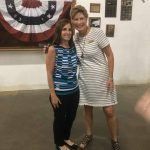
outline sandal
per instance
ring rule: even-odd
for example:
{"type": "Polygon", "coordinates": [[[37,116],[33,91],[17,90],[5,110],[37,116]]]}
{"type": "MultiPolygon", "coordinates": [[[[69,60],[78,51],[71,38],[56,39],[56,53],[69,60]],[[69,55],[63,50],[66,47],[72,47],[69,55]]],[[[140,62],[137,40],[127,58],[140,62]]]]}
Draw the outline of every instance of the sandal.
{"type": "Polygon", "coordinates": [[[67,147],[71,150],[78,150],[79,146],[78,145],[74,143],[73,145],[68,145],[70,144],[65,143],[67,147]]]}
{"type": "Polygon", "coordinates": [[[66,141],[64,141],[66,146],[70,149],[72,150],[76,150],[80,147],[78,145],[70,140],[68,140],[69,141],[72,143],[67,142],[67,139],[66,141]]]}
{"type": "Polygon", "coordinates": [[[115,141],[111,140],[112,148],[112,150],[120,150],[120,146],[118,141],[115,141]]]}
{"type": "MultiPolygon", "coordinates": [[[[58,146],[56,145],[56,150],[63,150],[58,146]]],[[[62,149],[64,150],[72,150],[70,149],[66,146],[66,147],[62,149]]]]}
{"type": "Polygon", "coordinates": [[[88,144],[92,141],[93,137],[93,135],[85,135],[81,141],[79,146],[82,150],[83,149],[86,147],[87,147],[88,144]]]}

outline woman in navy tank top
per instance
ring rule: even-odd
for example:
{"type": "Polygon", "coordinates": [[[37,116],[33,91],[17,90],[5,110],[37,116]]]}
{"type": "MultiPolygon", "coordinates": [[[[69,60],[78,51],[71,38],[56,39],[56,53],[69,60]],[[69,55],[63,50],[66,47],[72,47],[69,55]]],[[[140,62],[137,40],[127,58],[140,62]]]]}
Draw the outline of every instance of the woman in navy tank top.
{"type": "Polygon", "coordinates": [[[48,51],[46,55],[46,59],[47,77],[50,93],[50,102],[52,106],[54,113],[53,131],[54,133],[54,141],[56,145],[56,149],[59,150],[63,150],[78,149],[78,147],[70,138],[71,129],[75,118],[78,106],[79,100],[79,88],[77,78],[77,65],[78,61],[75,47],[73,41],[73,30],[70,21],[67,19],[62,19],[57,23],[54,36],[53,43],[48,49],[48,51]]]}

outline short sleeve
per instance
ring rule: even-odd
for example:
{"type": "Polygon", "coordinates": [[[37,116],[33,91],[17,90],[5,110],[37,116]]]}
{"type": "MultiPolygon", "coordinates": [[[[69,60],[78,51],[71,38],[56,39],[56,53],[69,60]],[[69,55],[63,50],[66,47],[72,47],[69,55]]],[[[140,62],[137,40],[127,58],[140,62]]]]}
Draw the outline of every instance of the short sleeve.
{"type": "Polygon", "coordinates": [[[108,39],[104,33],[100,28],[97,32],[97,41],[100,48],[102,49],[107,46],[109,45],[109,43],[108,39]]]}

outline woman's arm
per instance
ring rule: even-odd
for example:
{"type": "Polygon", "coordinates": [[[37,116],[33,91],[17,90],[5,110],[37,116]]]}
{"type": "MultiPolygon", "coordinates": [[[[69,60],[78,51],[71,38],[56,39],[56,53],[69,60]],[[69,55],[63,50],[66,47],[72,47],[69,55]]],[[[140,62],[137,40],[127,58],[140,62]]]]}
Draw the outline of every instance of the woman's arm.
{"type": "Polygon", "coordinates": [[[105,54],[106,57],[108,62],[109,77],[108,82],[108,87],[112,88],[113,86],[112,82],[113,84],[113,79],[114,65],[114,56],[111,48],[109,44],[107,47],[106,45],[106,47],[102,49],[105,54]]]}
{"type": "Polygon", "coordinates": [[[51,98],[51,102],[54,107],[54,108],[59,107],[59,102],[61,105],[61,102],[60,101],[56,95],[54,85],[53,76],[55,63],[55,59],[56,55],[55,48],[52,46],[50,46],[48,50],[48,53],[46,55],[46,64],[47,78],[50,91],[51,98]]]}

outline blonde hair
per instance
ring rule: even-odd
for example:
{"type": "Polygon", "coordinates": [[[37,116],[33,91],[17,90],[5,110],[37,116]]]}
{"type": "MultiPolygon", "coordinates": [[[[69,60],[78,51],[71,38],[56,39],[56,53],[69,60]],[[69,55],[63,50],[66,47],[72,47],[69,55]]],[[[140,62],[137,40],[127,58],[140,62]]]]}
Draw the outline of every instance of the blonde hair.
{"type": "Polygon", "coordinates": [[[77,13],[81,13],[87,18],[88,18],[88,14],[86,9],[84,9],[86,8],[80,5],[77,5],[71,9],[70,14],[71,19],[73,19],[77,13]]]}

